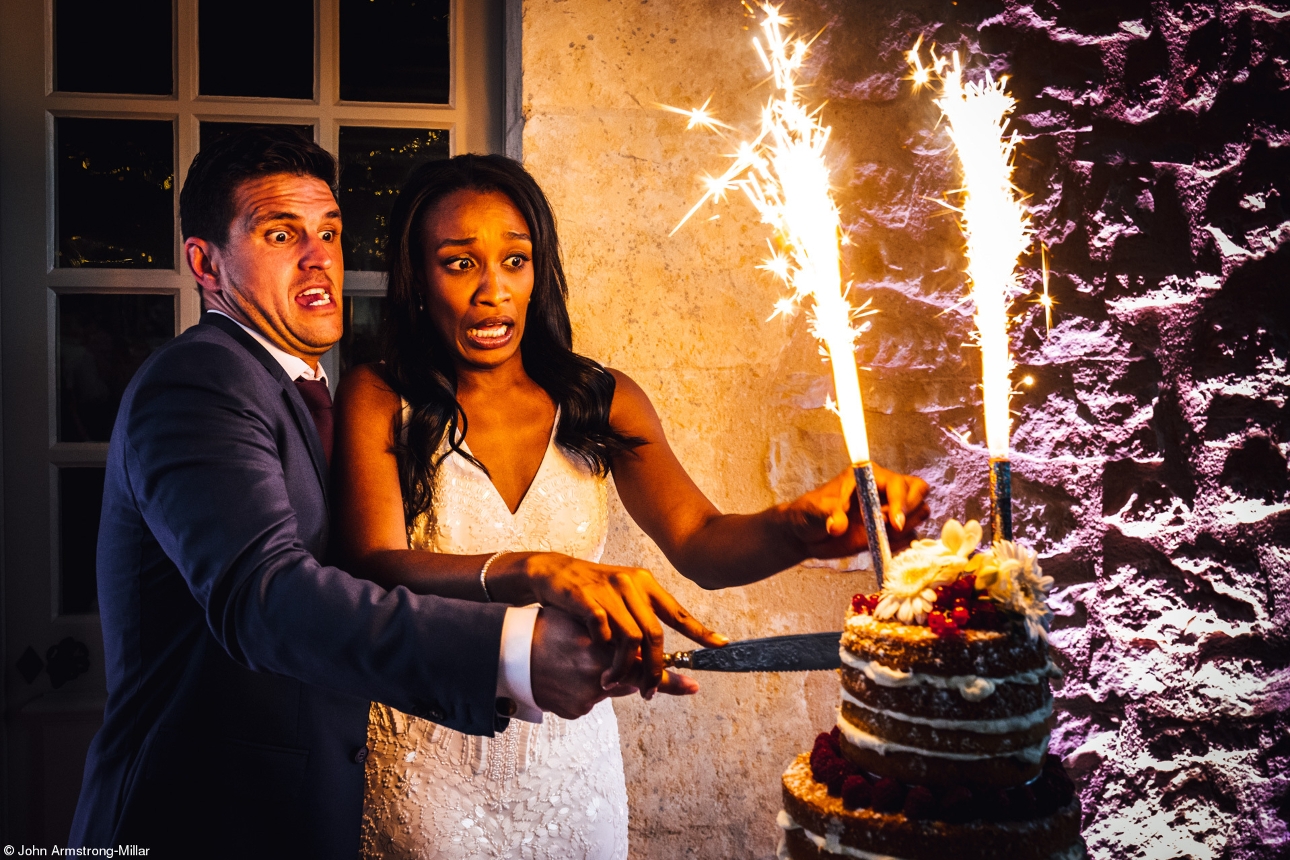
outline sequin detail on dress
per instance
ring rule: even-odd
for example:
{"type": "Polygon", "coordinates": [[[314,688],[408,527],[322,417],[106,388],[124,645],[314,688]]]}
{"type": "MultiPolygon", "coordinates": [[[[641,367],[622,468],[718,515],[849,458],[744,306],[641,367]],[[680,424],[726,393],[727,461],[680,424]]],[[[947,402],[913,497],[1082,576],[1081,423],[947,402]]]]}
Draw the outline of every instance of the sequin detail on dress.
{"type": "MultiPolygon", "coordinates": [[[[627,854],[627,800],[616,718],[607,700],[582,719],[567,721],[548,713],[541,725],[512,720],[505,733],[491,739],[469,736],[373,703],[369,724],[362,853],[369,860],[464,860],[470,858],[623,860],[627,854]]],[[[538,472],[514,515],[486,475],[455,452],[444,458],[435,476],[433,515],[420,518],[409,535],[410,547],[448,553],[481,554],[503,549],[552,551],[597,561],[603,552],[607,528],[607,483],[554,442],[554,430],[538,472]]]]}

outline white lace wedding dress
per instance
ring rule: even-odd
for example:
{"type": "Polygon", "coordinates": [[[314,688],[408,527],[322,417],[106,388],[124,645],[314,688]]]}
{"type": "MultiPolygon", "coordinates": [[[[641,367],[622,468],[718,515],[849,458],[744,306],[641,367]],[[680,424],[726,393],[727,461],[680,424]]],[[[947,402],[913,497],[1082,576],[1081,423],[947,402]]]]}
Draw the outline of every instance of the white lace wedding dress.
{"type": "MultiPolygon", "coordinates": [[[[374,703],[370,715],[362,845],[362,855],[369,860],[464,860],[470,858],[522,858],[526,860],[621,860],[627,856],[627,797],[616,719],[609,701],[600,702],[586,717],[570,722],[548,713],[541,725],[512,720],[506,732],[492,739],[469,736],[374,703]]],[[[607,483],[554,443],[554,429],[538,473],[514,515],[486,475],[459,455],[451,452],[442,462],[435,477],[433,515],[417,522],[409,537],[411,547],[458,554],[483,554],[503,549],[558,552],[595,561],[603,553],[607,524],[607,483]]]]}

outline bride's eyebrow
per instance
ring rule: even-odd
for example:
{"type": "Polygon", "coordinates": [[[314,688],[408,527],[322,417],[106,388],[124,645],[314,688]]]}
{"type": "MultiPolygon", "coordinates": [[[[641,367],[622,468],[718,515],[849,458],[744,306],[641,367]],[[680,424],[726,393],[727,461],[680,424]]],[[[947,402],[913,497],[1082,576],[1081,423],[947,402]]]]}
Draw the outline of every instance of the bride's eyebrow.
{"type": "MultiPolygon", "coordinates": [[[[447,247],[461,247],[473,245],[477,241],[476,237],[468,237],[466,238],[448,238],[440,241],[436,246],[436,250],[441,250],[447,247]]],[[[529,234],[515,231],[509,231],[503,235],[508,239],[518,239],[531,242],[531,238],[529,234]]]]}

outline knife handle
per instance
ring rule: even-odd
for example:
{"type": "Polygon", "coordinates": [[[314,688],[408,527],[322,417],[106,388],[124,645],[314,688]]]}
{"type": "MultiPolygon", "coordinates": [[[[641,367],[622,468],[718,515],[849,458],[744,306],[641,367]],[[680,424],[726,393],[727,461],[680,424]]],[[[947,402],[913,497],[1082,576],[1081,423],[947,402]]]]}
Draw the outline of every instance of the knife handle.
{"type": "Polygon", "coordinates": [[[683,652],[668,652],[664,654],[663,664],[665,668],[687,669],[692,668],[692,659],[693,651],[685,651],[683,652]]]}

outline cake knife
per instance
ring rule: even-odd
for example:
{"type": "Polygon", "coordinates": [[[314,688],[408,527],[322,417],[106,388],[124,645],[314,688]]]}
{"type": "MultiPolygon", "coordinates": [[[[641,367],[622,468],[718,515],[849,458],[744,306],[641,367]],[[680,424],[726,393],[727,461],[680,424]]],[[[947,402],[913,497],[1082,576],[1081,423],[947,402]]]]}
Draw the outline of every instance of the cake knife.
{"type": "Polygon", "coordinates": [[[665,653],[664,666],[671,668],[731,672],[805,671],[838,669],[841,664],[839,650],[841,631],[822,633],[789,635],[737,641],[718,648],[703,648],[692,651],[665,653]]]}

